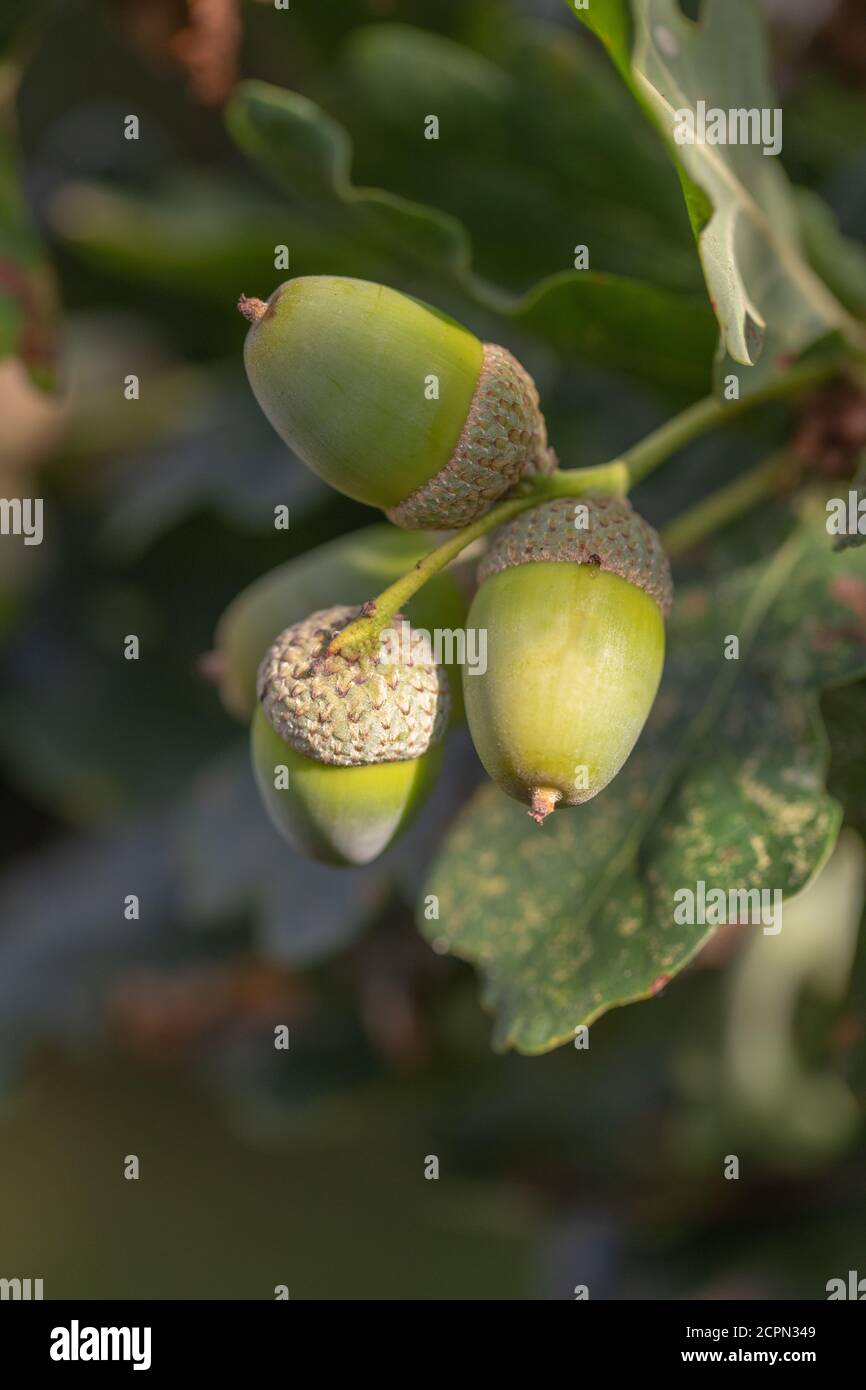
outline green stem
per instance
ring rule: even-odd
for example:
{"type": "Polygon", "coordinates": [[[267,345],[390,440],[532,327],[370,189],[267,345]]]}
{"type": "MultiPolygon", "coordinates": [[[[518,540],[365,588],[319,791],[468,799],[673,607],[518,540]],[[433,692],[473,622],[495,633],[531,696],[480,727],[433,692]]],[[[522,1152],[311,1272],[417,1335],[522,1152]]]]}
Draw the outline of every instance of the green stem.
{"type": "Polygon", "coordinates": [[[627,464],[622,460],[614,460],[598,466],[577,469],[557,470],[551,473],[526,480],[515,488],[510,496],[529,496],[535,503],[553,498],[567,496],[578,497],[592,493],[599,494],[625,496],[629,488],[629,474],[627,464]]]}
{"type": "Polygon", "coordinates": [[[737,400],[725,401],[712,396],[703,398],[660,427],[623,454],[622,459],[628,469],[630,487],[645,477],[677,451],[703,434],[748,412],[754,407],[783,399],[817,385],[840,372],[846,360],[840,353],[800,363],[781,375],[762,390],[737,400]]]}
{"type": "Polygon", "coordinates": [[[782,451],[772,456],[704,499],[678,516],[661,531],[661,538],[666,552],[673,558],[777,493],[782,485],[790,476],[792,457],[789,451],[782,451]]]}
{"type": "Polygon", "coordinates": [[[353,654],[372,649],[393,618],[424,584],[453,560],[471,543],[502,523],[552,497],[569,496],[580,497],[592,494],[625,495],[628,481],[627,468],[619,460],[596,467],[570,470],[524,480],[511,496],[418,561],[413,569],[392,584],[364,606],[360,617],[343,629],[333,640],[329,648],[331,655],[341,651],[353,654]]]}

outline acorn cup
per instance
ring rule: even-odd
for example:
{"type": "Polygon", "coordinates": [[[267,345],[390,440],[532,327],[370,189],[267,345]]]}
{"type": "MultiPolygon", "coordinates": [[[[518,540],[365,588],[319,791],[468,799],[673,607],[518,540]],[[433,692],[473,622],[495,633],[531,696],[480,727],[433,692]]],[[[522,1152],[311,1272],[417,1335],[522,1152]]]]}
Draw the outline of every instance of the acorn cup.
{"type": "Polygon", "coordinates": [[[301,459],[333,488],[363,503],[381,508],[394,523],[406,529],[460,529],[480,517],[525,474],[551,471],[555,465],[533,380],[506,348],[482,342],[449,317],[415,299],[381,285],[350,278],[311,275],[284,282],[265,303],[242,295],[238,306],[251,323],[244,350],[248,378],[259,405],[276,431],[301,459]]]}
{"type": "MultiPolygon", "coordinates": [[[[258,668],[268,647],[283,630],[312,612],[340,604],[361,605],[413,567],[432,548],[434,541],[422,533],[401,531],[383,521],[340,537],[301,554],[262,575],[239,593],[220,616],[215,633],[214,650],[203,665],[218,685],[223,705],[236,717],[247,722],[255,711],[258,668]]],[[[414,628],[454,630],[465,627],[468,603],[452,570],[445,570],[433,576],[407,604],[406,615],[414,628]]],[[[452,720],[462,716],[462,692],[458,665],[446,665],[452,693],[452,720]]]]}
{"type": "Polygon", "coordinates": [[[506,793],[527,805],[539,825],[555,808],[583,803],[598,794],[621,769],[641,733],[656,696],[664,662],[665,622],[673,598],[670,569],[658,535],[623,498],[560,498],[523,513],[494,533],[492,544],[479,569],[480,586],[469,613],[468,626],[487,632],[487,668],[483,674],[464,673],[464,696],[470,732],[484,768],[506,793]]]}
{"type": "Polygon", "coordinates": [[[406,828],[433,785],[441,758],[441,742],[448,720],[450,697],[447,676],[431,657],[427,643],[397,615],[384,635],[390,641],[372,653],[356,656],[328,655],[331,639],[359,615],[360,609],[342,605],[315,613],[284,631],[268,650],[260,666],[258,681],[259,706],[252,724],[252,755],[257,784],[273,824],[294,848],[326,863],[358,866],[371,862],[406,828]]]}

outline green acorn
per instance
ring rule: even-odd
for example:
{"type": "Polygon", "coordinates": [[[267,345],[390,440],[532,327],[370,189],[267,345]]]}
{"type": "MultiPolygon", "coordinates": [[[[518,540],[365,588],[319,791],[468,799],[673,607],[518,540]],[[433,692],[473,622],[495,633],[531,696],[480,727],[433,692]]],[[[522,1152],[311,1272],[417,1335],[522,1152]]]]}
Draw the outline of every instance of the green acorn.
{"type": "Polygon", "coordinates": [[[468,626],[487,632],[487,670],[482,674],[464,673],[464,696],[471,735],[487,773],[511,796],[528,804],[538,824],[558,806],[581,804],[598,794],[616,775],[634,747],[654,702],[663,668],[666,618],[672,599],[671,572],[658,535],[622,498],[559,499],[525,512],[498,530],[479,570],[480,587],[469,613],[468,626]]]}
{"type": "Polygon", "coordinates": [[[450,699],[447,675],[433,660],[426,643],[397,615],[376,652],[359,656],[329,655],[328,648],[334,636],[359,615],[360,609],[343,605],[317,612],[283,632],[266,652],[258,674],[258,708],[252,727],[252,757],[260,791],[274,825],[294,847],[328,863],[359,865],[369,863],[406,827],[436,778],[450,699]]]}
{"type": "Polygon", "coordinates": [[[335,489],[363,503],[381,508],[393,522],[406,529],[460,529],[481,516],[526,473],[551,470],[554,464],[533,380],[505,348],[483,343],[455,321],[419,301],[380,285],[351,278],[316,276],[288,280],[265,302],[242,296],[238,306],[251,323],[245,345],[246,370],[256,399],[275,430],[307,465],[335,489]]]}

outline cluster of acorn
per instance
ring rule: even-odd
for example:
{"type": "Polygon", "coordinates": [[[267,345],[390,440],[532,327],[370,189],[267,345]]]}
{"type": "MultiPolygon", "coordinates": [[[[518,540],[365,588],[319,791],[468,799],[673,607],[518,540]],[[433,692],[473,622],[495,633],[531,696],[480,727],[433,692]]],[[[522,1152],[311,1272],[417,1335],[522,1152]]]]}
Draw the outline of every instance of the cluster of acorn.
{"type": "MultiPolygon", "coordinates": [[[[221,622],[220,644],[228,658],[225,691],[235,709],[252,715],[252,749],[257,782],[272,820],[294,846],[329,863],[364,864],[376,857],[408,823],[435,778],[452,704],[461,703],[455,672],[437,665],[427,643],[403,641],[398,657],[333,639],[359,615],[376,582],[396,578],[430,549],[423,530],[459,530],[483,515],[523,477],[555,468],[534,382],[509,351],[486,343],[427,305],[379,285],[334,276],[288,280],[265,302],[243,298],[239,306],[250,322],[244,357],[253,391],[268,420],[302,460],[337,491],[383,510],[394,526],[376,526],[289,563],[241,595],[221,622]]],[[[658,689],[664,655],[664,620],[671,602],[671,575],[659,538],[622,497],[581,498],[582,524],[577,525],[575,498],[562,497],[533,505],[493,532],[478,573],[478,587],[468,615],[450,573],[437,573],[412,602],[412,616],[438,628],[465,625],[487,632],[487,664],[484,673],[463,673],[463,698],[472,739],[487,773],[540,823],[553,809],[588,801],[618,773],[641,732],[658,689]]]]}

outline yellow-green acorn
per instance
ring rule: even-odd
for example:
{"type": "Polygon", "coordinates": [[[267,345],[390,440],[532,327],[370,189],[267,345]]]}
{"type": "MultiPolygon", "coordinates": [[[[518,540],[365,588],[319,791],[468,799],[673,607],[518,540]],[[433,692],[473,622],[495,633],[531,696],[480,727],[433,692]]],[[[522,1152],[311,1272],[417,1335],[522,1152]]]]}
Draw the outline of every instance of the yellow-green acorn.
{"type": "Polygon", "coordinates": [[[360,865],[370,862],[406,827],[435,779],[450,702],[447,675],[433,659],[427,641],[396,615],[376,651],[361,655],[328,654],[333,637],[359,615],[361,609],[342,605],[315,613],[285,630],[268,649],[258,672],[258,708],[252,727],[252,755],[258,786],[273,823],[294,847],[328,863],[360,865]]]}
{"type": "Polygon", "coordinates": [[[620,770],[638,739],[653,704],[663,669],[666,618],[672,601],[671,572],[658,535],[623,498],[557,499],[523,513],[498,530],[479,569],[480,586],[469,613],[468,626],[487,632],[487,668],[483,674],[464,673],[464,695],[468,722],[475,746],[487,772],[509,795],[527,804],[539,824],[554,808],[579,804],[597,795],[620,770]]]}
{"type": "Polygon", "coordinates": [[[548,471],[555,465],[533,380],[506,348],[484,343],[452,319],[418,300],[381,285],[344,277],[314,276],[288,280],[266,302],[242,296],[238,306],[251,323],[245,345],[245,366],[256,400],[279,435],[313,471],[337,490],[361,502],[381,508],[393,522],[406,529],[460,529],[482,515],[526,473],[548,471]]]}

